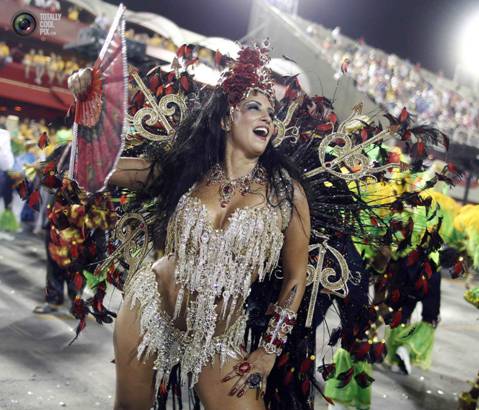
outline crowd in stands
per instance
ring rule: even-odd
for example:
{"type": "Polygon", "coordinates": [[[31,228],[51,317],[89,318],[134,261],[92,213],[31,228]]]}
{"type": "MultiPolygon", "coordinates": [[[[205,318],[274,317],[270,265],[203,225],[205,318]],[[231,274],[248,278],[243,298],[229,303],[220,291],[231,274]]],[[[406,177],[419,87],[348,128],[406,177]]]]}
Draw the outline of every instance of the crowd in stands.
{"type": "Polygon", "coordinates": [[[79,64],[75,58],[70,59],[66,59],[59,55],[53,53],[46,55],[43,50],[37,50],[31,49],[28,53],[24,55],[22,62],[25,69],[25,77],[28,78],[33,77],[36,84],[43,84],[47,83],[51,85],[55,83],[63,85],[69,75],[73,72],[79,69],[79,64]]]}
{"type": "Polygon", "coordinates": [[[80,62],[74,57],[70,58],[66,58],[53,52],[46,54],[44,50],[40,49],[39,50],[31,49],[27,53],[17,47],[8,44],[2,41],[0,44],[0,68],[12,62],[20,62],[23,64],[26,78],[31,79],[38,85],[57,85],[64,86],[69,75],[80,68],[80,62]]]}
{"type": "Polygon", "coordinates": [[[148,45],[162,48],[171,51],[176,52],[177,46],[169,39],[161,36],[156,33],[152,35],[146,33],[142,33],[136,32],[133,28],[129,28],[129,29],[125,31],[125,37],[132,40],[144,43],[148,45]]]}
{"type": "Polygon", "coordinates": [[[353,41],[341,35],[339,28],[331,31],[315,25],[310,25],[307,29],[307,33],[315,40],[322,55],[332,66],[339,69],[345,61],[349,59],[348,73],[354,80],[360,90],[368,94],[375,102],[386,110],[397,115],[405,105],[410,112],[416,113],[418,122],[435,124],[456,142],[479,147],[479,96],[464,97],[454,90],[444,86],[440,86],[440,78],[436,85],[426,80],[419,66],[410,63],[394,55],[389,55],[381,51],[368,46],[362,41],[353,41]]]}
{"type": "Polygon", "coordinates": [[[9,46],[4,41],[0,42],[0,68],[4,65],[9,63],[13,60],[11,55],[9,46]]]}
{"type": "Polygon", "coordinates": [[[23,0],[25,5],[28,5],[36,7],[41,8],[48,11],[49,12],[55,13],[60,11],[61,9],[61,5],[59,0],[23,0]]]}

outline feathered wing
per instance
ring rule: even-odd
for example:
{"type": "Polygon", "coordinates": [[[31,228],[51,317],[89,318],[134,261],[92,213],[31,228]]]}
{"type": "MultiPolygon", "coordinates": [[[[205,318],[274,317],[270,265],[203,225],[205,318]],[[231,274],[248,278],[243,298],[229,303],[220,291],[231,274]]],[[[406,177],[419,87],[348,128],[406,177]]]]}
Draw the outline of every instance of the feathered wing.
{"type": "MultiPolygon", "coordinates": [[[[382,246],[390,247],[404,256],[415,259],[419,267],[415,291],[422,286],[426,288],[432,263],[427,256],[438,250],[442,242],[438,233],[441,223],[428,197],[419,195],[424,189],[432,187],[438,179],[451,177],[447,167],[440,174],[424,176],[428,148],[434,145],[448,146],[447,136],[430,126],[415,126],[409,113],[404,109],[398,118],[385,114],[389,124],[386,128],[361,113],[361,106],[356,107],[350,117],[338,124],[330,102],[323,97],[297,97],[293,83],[286,95],[296,99],[295,113],[288,112],[294,101],[283,101],[281,132],[275,144],[304,170],[303,183],[308,193],[312,227],[310,260],[307,289],[298,314],[298,322],[282,355],[278,360],[268,380],[267,404],[273,409],[312,409],[312,386],[320,388],[315,378],[314,359],[316,354],[315,329],[323,320],[332,298],[338,300],[342,325],[332,333],[329,345],[333,346],[338,342],[358,360],[367,360],[373,363],[382,361],[386,353],[384,341],[375,340],[369,331],[379,318],[378,306],[370,304],[367,294],[367,285],[352,295],[347,287],[357,286],[363,280],[368,283],[369,277],[358,251],[367,249],[372,256],[382,246]],[[391,146],[391,141],[398,141],[401,151],[391,146]],[[341,312],[342,307],[349,312],[349,317],[341,312]],[[323,255],[318,254],[320,249],[326,250],[323,255]],[[411,158],[406,161],[404,154],[411,158]],[[413,253],[419,248],[420,254],[413,253]]],[[[276,298],[280,287],[279,283],[275,286],[258,283],[247,304],[251,311],[249,327],[254,343],[265,327],[264,308],[276,298]]],[[[397,326],[400,322],[400,304],[392,305],[388,299],[389,305],[398,309],[383,317],[384,322],[397,326]]],[[[352,379],[347,373],[340,379],[343,386],[352,379]]],[[[365,377],[365,387],[373,381],[365,377]]],[[[275,277],[282,277],[280,266],[275,277]]]]}

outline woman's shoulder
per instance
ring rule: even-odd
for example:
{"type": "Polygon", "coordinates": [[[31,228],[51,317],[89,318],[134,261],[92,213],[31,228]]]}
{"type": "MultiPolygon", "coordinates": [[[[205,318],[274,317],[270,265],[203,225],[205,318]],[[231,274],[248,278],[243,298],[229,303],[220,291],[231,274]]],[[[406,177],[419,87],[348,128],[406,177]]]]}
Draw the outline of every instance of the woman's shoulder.
{"type": "Polygon", "coordinates": [[[305,195],[305,190],[301,182],[300,178],[296,178],[292,176],[290,172],[285,168],[280,168],[274,173],[273,178],[275,184],[280,191],[278,195],[281,199],[287,197],[292,198],[298,194],[305,195]]]}

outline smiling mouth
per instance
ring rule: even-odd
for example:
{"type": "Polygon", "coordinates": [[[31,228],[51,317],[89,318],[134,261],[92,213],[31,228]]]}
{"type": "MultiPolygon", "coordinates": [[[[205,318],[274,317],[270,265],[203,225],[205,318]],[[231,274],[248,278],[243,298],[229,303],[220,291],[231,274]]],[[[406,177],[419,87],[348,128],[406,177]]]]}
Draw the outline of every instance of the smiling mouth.
{"type": "Polygon", "coordinates": [[[256,136],[260,137],[262,139],[266,139],[269,133],[269,131],[267,127],[266,127],[260,126],[262,127],[257,127],[252,131],[254,132],[256,136]]]}

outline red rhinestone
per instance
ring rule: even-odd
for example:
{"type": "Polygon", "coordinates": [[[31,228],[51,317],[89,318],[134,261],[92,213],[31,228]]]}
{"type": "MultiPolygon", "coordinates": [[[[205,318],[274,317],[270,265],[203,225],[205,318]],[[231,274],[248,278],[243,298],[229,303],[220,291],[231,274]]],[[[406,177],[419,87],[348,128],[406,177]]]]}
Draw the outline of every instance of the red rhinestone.
{"type": "Polygon", "coordinates": [[[239,369],[240,372],[244,374],[245,373],[249,372],[251,370],[251,366],[250,363],[246,362],[244,362],[240,364],[238,369],[239,369]]]}

